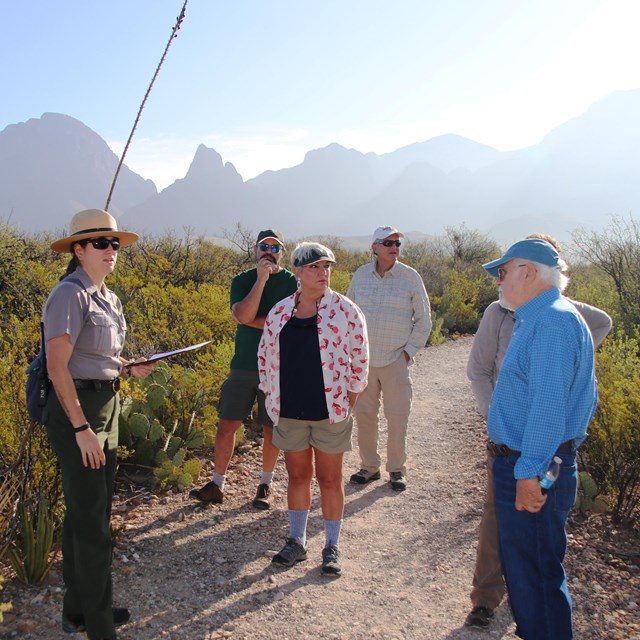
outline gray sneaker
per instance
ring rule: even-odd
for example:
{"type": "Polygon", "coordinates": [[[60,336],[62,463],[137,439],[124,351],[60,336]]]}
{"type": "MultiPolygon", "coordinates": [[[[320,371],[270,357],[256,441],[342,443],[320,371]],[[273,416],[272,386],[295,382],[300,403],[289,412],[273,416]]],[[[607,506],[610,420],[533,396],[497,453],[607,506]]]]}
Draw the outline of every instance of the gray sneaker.
{"type": "Polygon", "coordinates": [[[290,567],[299,562],[307,559],[307,545],[301,545],[295,538],[289,538],[281,551],[272,558],[272,564],[290,567]]]}
{"type": "Polygon", "coordinates": [[[322,554],[323,561],[322,562],[322,574],[331,577],[340,577],[342,570],[340,563],[340,553],[339,548],[335,545],[328,545],[323,549],[322,554]]]}
{"type": "Polygon", "coordinates": [[[407,487],[407,483],[406,479],[401,472],[390,472],[390,480],[391,488],[395,491],[404,491],[407,487]]]}
{"type": "Polygon", "coordinates": [[[363,468],[350,476],[350,483],[353,484],[363,485],[372,481],[379,480],[381,476],[379,470],[377,471],[371,472],[363,468]]]}

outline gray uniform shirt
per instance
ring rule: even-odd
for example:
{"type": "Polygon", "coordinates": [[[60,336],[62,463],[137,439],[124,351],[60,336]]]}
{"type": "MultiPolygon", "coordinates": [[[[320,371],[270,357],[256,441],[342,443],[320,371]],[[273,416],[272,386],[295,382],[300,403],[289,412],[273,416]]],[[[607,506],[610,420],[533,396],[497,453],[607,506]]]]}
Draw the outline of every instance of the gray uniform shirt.
{"type": "Polygon", "coordinates": [[[71,276],[81,281],[85,288],[65,279],[58,283],[51,292],[46,302],[42,316],[46,341],[67,334],[74,348],[68,366],[73,379],[92,379],[107,380],[116,378],[121,372],[122,364],[119,358],[125,339],[126,327],[121,304],[117,296],[104,285],[100,291],[80,266],[71,276]]]}
{"type": "MultiPolygon", "coordinates": [[[[475,335],[467,367],[467,372],[478,407],[479,412],[486,418],[494,387],[511,338],[515,322],[514,314],[500,306],[499,301],[494,301],[485,311],[475,335]]],[[[608,314],[600,309],[581,302],[569,300],[583,317],[590,330],[596,348],[609,333],[612,327],[612,321],[608,314]]]]}

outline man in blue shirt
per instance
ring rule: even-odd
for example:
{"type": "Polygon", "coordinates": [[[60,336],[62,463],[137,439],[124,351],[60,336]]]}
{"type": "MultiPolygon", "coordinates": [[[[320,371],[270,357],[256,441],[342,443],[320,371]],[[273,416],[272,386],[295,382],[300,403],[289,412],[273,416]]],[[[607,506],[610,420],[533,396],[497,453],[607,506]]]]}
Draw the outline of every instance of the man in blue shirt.
{"type": "Polygon", "coordinates": [[[561,294],[567,284],[566,265],[551,244],[539,239],[528,239],[513,244],[502,257],[483,266],[497,281],[502,306],[514,311],[516,320],[511,341],[502,366],[490,404],[487,425],[490,444],[496,455],[493,468],[502,563],[518,636],[530,640],[569,640],[573,638],[571,614],[572,610],[563,563],[566,547],[565,521],[575,500],[577,485],[576,449],[586,437],[586,430],[597,405],[597,384],[595,379],[593,346],[590,331],[577,310],[561,294]],[[548,493],[543,493],[539,484],[555,454],[562,459],[560,475],[548,493]]]}

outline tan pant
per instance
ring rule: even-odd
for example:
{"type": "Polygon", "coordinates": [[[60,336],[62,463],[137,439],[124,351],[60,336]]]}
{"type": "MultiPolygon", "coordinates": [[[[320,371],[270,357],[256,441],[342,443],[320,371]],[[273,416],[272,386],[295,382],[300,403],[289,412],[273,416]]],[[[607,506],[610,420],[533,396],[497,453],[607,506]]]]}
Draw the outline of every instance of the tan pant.
{"type": "Polygon", "coordinates": [[[370,367],[367,388],[358,398],[354,411],[357,427],[359,452],[361,460],[361,467],[372,472],[377,471],[381,465],[381,458],[378,451],[379,413],[381,394],[384,414],[388,424],[386,469],[389,473],[399,471],[406,475],[406,435],[412,399],[412,382],[409,373],[410,369],[403,353],[396,361],[384,367],[370,367]]]}
{"type": "Polygon", "coordinates": [[[495,609],[500,603],[506,591],[502,570],[499,548],[498,525],[495,504],[495,494],[493,478],[493,466],[494,454],[487,448],[487,478],[483,513],[480,526],[475,569],[472,584],[471,599],[473,607],[480,606],[495,609]]]}

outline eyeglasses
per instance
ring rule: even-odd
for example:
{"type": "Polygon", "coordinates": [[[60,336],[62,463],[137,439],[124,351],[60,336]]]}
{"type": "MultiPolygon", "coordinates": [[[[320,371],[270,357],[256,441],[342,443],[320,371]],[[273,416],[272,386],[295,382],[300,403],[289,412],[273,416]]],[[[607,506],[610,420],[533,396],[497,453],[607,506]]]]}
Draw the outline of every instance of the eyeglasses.
{"type": "Polygon", "coordinates": [[[399,247],[401,246],[401,241],[399,240],[382,240],[384,241],[379,241],[375,243],[381,245],[385,247],[390,247],[394,246],[399,247]]]}
{"type": "MultiPolygon", "coordinates": [[[[508,272],[508,270],[504,268],[498,268],[498,276],[497,280],[502,282],[505,278],[508,272]]],[[[528,266],[525,264],[521,264],[519,265],[515,265],[515,268],[518,268],[528,266]]]]}
{"type": "Polygon", "coordinates": [[[106,250],[110,246],[114,251],[118,251],[120,247],[120,241],[117,239],[111,239],[104,237],[88,239],[79,242],[84,246],[89,243],[97,250],[106,250]]]}
{"type": "Polygon", "coordinates": [[[260,251],[265,252],[270,252],[275,254],[279,253],[282,247],[280,245],[276,244],[273,245],[265,243],[259,243],[261,244],[257,244],[257,247],[260,251]]]}

